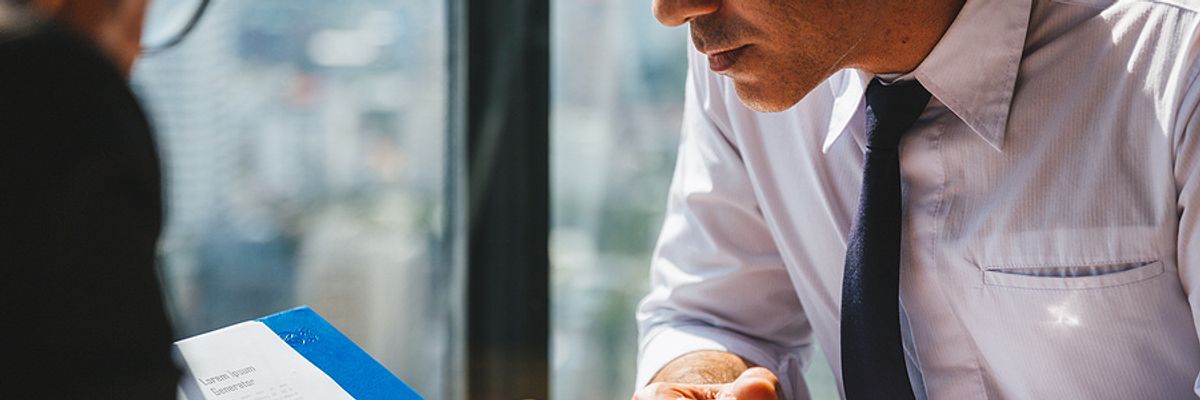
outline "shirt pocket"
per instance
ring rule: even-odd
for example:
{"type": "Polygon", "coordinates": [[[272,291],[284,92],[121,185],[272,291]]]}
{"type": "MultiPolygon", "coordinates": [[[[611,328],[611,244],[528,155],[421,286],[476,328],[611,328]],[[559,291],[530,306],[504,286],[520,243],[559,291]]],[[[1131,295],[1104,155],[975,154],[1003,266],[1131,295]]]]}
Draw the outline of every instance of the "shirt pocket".
{"type": "Polygon", "coordinates": [[[1136,260],[1108,262],[1081,265],[1003,266],[986,267],[983,273],[984,283],[990,286],[1043,290],[1072,290],[1095,289],[1131,284],[1153,278],[1165,272],[1163,264],[1160,260],[1136,260]]]}

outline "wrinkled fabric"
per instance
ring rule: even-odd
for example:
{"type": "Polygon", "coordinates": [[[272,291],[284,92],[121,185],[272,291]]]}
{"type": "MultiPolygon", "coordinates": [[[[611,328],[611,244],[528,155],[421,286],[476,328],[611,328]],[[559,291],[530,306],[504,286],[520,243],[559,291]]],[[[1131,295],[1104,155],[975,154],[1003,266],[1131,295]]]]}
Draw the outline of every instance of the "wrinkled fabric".
{"type": "MultiPolygon", "coordinates": [[[[900,145],[904,203],[901,261],[901,323],[910,376],[919,399],[1036,398],[1090,399],[1195,398],[1200,391],[1200,344],[1196,314],[1200,309],[1200,150],[1195,116],[1200,97],[1197,57],[1200,1],[969,0],[945,36],[921,65],[905,76],[920,81],[934,97],[900,145]]],[[[839,316],[843,260],[859,194],[865,145],[863,91],[871,75],[855,70],[839,71],[785,113],[755,113],[739,103],[730,80],[709,71],[704,56],[691,50],[681,142],[664,224],[651,266],[651,291],[638,308],[640,339],[638,385],[645,384],[664,364],[685,353],[706,349],[732,351],[777,373],[785,399],[808,399],[803,373],[817,344],[840,381],[839,316]]]]}

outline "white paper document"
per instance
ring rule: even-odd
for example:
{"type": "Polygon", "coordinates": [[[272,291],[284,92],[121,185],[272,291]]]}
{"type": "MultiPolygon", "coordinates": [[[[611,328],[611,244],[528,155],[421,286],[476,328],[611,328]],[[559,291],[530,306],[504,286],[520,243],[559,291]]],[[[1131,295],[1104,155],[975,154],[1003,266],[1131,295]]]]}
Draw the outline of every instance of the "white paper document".
{"type": "Polygon", "coordinates": [[[176,356],[185,371],[180,384],[181,400],[336,400],[353,398],[332,379],[297,352],[262,322],[248,321],[177,342],[175,346],[176,356]]]}

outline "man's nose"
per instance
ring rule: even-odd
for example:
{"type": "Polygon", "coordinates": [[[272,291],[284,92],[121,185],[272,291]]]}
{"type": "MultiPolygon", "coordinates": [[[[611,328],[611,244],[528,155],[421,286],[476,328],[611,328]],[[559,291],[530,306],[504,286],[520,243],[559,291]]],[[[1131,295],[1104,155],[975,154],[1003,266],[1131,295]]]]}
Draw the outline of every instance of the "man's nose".
{"type": "Polygon", "coordinates": [[[686,23],[697,17],[715,12],[720,8],[721,0],[653,0],[653,12],[655,16],[662,24],[672,27],[681,25],[686,23]]]}

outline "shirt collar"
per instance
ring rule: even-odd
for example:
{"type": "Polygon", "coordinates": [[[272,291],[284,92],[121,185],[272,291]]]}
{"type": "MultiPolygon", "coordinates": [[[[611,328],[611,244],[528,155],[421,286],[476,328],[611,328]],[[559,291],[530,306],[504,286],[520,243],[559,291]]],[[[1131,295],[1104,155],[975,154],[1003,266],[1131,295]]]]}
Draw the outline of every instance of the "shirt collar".
{"type": "MultiPolygon", "coordinates": [[[[943,37],[931,52],[911,74],[929,90],[931,94],[968,125],[976,133],[998,151],[1002,149],[1017,74],[1022,56],[1030,12],[1031,0],[968,0],[943,37]]],[[[858,70],[847,70],[832,77],[828,83],[835,96],[828,132],[823,147],[825,153],[843,132],[861,107],[863,95],[872,75],[858,70]]]]}

